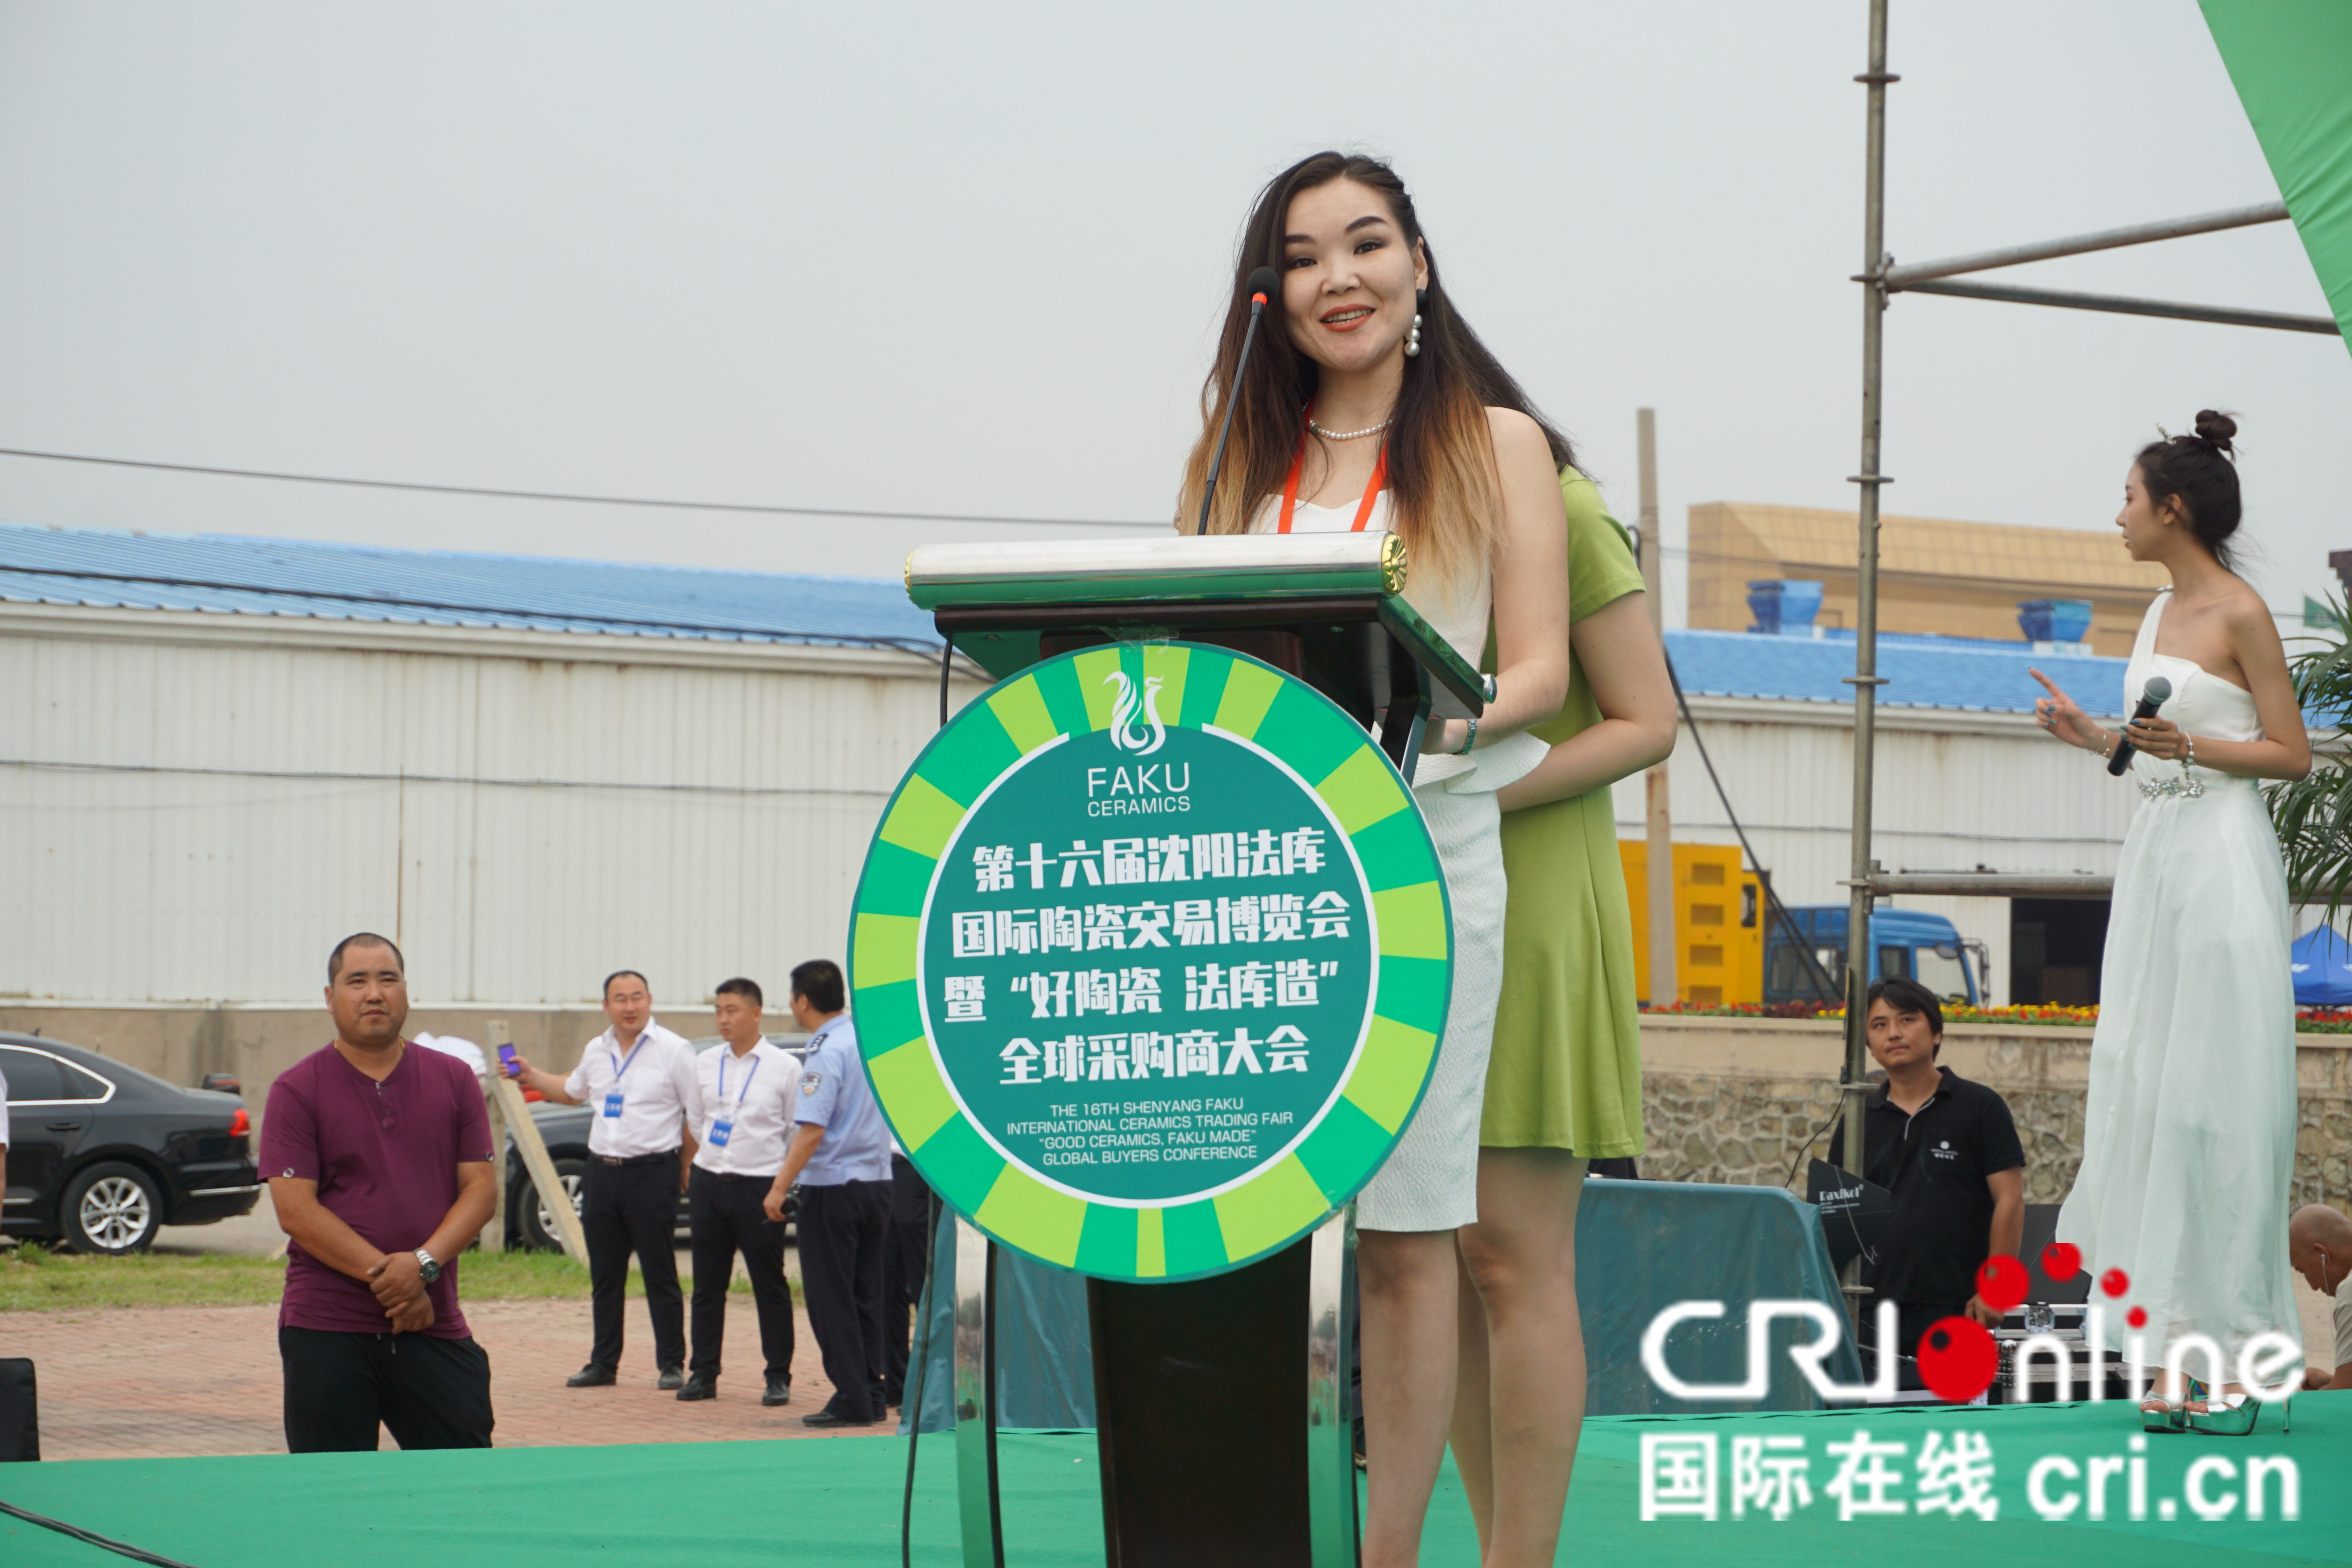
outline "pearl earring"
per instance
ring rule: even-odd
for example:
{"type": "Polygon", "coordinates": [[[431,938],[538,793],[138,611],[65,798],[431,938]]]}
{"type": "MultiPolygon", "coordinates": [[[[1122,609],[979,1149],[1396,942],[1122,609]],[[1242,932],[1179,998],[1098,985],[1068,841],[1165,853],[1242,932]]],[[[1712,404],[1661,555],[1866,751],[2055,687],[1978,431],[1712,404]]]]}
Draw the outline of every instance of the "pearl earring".
{"type": "Polygon", "coordinates": [[[1421,350],[1422,315],[1417,311],[1413,317],[1403,351],[1407,357],[1417,356],[1421,350]]]}

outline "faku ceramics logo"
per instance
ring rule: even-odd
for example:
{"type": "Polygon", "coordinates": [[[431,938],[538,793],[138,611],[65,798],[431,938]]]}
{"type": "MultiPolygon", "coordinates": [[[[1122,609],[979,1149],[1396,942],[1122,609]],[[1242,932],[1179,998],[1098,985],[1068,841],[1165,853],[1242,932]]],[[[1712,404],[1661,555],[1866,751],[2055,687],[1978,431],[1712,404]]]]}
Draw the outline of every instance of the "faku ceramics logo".
{"type": "Polygon", "coordinates": [[[1116,692],[1109,737],[1115,747],[1140,757],[1157,752],[1164,743],[1167,731],[1156,706],[1163,678],[1147,675],[1139,699],[1129,677],[1123,670],[1114,670],[1105,677],[1105,683],[1116,685],[1116,692]],[[1139,712],[1148,722],[1148,727],[1136,721],[1139,712]]]}

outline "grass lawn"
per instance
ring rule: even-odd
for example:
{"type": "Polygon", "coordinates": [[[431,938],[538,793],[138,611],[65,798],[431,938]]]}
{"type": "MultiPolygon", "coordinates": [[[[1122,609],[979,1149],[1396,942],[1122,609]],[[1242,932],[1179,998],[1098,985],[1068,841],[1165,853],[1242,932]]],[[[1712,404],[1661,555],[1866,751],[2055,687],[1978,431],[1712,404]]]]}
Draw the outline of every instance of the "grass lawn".
{"type": "MultiPolygon", "coordinates": [[[[285,1261],[244,1256],[162,1257],[148,1255],[109,1257],[55,1252],[29,1244],[0,1255],[0,1311],[85,1310],[97,1308],[274,1304],[280,1299],[285,1261]]],[[[587,1271],[558,1253],[514,1251],[497,1256],[475,1250],[464,1254],[459,1268],[462,1299],[467,1301],[588,1297],[587,1271]]],[[[632,1271],[627,1294],[643,1296],[642,1278],[632,1271]]],[[[730,1293],[749,1294],[750,1281],[738,1278],[730,1293]]],[[[681,1275],[681,1287],[690,1293],[692,1279],[681,1275]]]]}

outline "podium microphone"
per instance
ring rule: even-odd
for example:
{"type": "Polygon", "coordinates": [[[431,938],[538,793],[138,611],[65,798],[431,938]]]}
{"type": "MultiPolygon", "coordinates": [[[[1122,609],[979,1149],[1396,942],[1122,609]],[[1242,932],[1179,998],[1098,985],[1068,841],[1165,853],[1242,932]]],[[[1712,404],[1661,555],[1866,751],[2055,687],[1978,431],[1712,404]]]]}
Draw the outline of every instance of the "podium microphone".
{"type": "MultiPolygon", "coordinates": [[[[2160,675],[2154,675],[2147,681],[2142,698],[2132,716],[2133,722],[2154,717],[2159,708],[2173,694],[2169,679],[2160,675]]],[[[2111,776],[2120,776],[2128,766],[2135,749],[2127,739],[2119,738],[2105,769],[2111,776]]]]}
{"type": "Polygon", "coordinates": [[[1196,536],[1204,534],[1236,404],[1241,395],[1246,366],[1264,310],[1270,299],[1279,295],[1280,279],[1274,268],[1262,266],[1251,272],[1244,286],[1251,298],[1250,312],[1235,377],[1228,396],[1216,447],[1204,487],[1203,498],[1196,528],[1196,536]]]}

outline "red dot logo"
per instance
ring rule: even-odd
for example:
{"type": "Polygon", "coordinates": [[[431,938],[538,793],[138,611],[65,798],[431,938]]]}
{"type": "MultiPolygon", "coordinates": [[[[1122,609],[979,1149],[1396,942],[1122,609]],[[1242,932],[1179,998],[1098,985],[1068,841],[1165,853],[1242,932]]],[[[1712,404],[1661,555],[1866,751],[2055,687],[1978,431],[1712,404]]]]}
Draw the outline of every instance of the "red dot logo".
{"type": "Polygon", "coordinates": [[[2112,1299],[2120,1299],[2129,1288],[2129,1278],[2126,1271],[2119,1268],[2111,1268],[2101,1276],[2100,1287],[2104,1293],[2112,1299]]]}
{"type": "Polygon", "coordinates": [[[2080,1249],[2071,1243],[2054,1242],[2044,1247],[2041,1256],[2042,1266],[2046,1276],[2054,1282],[2070,1281],[2082,1270],[2082,1258],[2080,1249]]]}
{"type": "Polygon", "coordinates": [[[1990,1331],[1972,1319],[1956,1316],[1938,1320],[1921,1336],[1916,1355],[1923,1381],[1939,1397],[1950,1403],[1966,1404],[1988,1390],[1998,1372],[1998,1350],[1990,1331]]]}
{"type": "Polygon", "coordinates": [[[2145,1328],[2148,1320],[2146,1309],[2135,1305],[2126,1314],[2126,1321],[2129,1327],[2136,1331],[2145,1328]]]}
{"type": "Polygon", "coordinates": [[[2029,1273],[2017,1258],[2005,1255],[1993,1255],[1980,1266],[1976,1275],[1977,1293],[1986,1304],[2004,1313],[2021,1304],[2029,1292],[2029,1273]]]}

